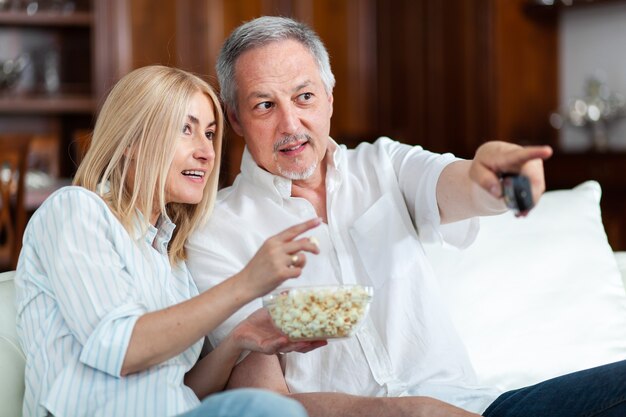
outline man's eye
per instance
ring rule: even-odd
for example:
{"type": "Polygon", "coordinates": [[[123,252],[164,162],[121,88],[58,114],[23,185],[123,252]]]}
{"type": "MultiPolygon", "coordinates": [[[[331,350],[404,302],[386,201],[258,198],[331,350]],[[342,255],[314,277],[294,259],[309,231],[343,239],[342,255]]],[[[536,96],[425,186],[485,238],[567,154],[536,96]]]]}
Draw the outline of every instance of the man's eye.
{"type": "Polygon", "coordinates": [[[256,105],[256,108],[263,110],[267,110],[272,108],[273,107],[273,103],[269,102],[263,102],[256,105]]]}
{"type": "Polygon", "coordinates": [[[191,134],[191,126],[189,124],[185,124],[182,130],[182,133],[185,134],[191,134]]]}
{"type": "Polygon", "coordinates": [[[307,104],[311,103],[314,99],[314,94],[310,92],[306,92],[301,94],[296,97],[296,102],[302,104],[307,104]]]}

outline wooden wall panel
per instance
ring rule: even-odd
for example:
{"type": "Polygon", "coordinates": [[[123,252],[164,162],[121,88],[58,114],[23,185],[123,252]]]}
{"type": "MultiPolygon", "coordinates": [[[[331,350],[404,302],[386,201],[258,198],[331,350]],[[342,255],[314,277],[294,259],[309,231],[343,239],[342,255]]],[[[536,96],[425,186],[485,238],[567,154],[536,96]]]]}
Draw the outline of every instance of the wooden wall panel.
{"type": "Polygon", "coordinates": [[[97,0],[93,2],[94,14],[93,58],[96,64],[93,68],[93,89],[99,105],[112,85],[124,75],[132,69],[132,58],[133,52],[131,38],[131,27],[130,6],[126,0],[97,0]]]}
{"type": "MultiPolygon", "coordinates": [[[[556,106],[557,43],[555,22],[545,22],[525,13],[522,0],[343,0],[178,0],[174,12],[166,5],[154,19],[148,0],[133,0],[133,14],[149,14],[151,23],[144,17],[133,23],[134,32],[145,32],[133,44],[136,50],[141,43],[164,44],[134,55],[134,63],[170,57],[170,63],[204,75],[215,85],[214,66],[222,42],[234,27],[261,14],[292,16],[309,24],[317,31],[327,47],[337,82],[334,93],[335,103],[331,135],[339,141],[352,146],[363,140],[371,140],[382,134],[436,151],[451,151],[462,157],[472,157],[476,148],[486,140],[502,139],[528,143],[551,141],[556,136],[547,123],[547,116],[556,106]],[[149,30],[162,32],[157,36],[151,35],[149,30]],[[176,38],[172,44],[172,30],[176,38]]],[[[225,147],[224,184],[230,183],[238,171],[243,141],[229,132],[225,147]]]]}
{"type": "Polygon", "coordinates": [[[377,86],[376,81],[377,62],[376,57],[376,17],[375,2],[366,0],[337,2],[336,0],[317,0],[314,5],[313,14],[309,21],[327,47],[331,58],[331,64],[336,80],[336,86],[334,90],[334,110],[331,135],[341,141],[343,136],[348,141],[364,136],[359,141],[366,139],[371,130],[370,126],[376,119],[377,86]]]}
{"type": "Polygon", "coordinates": [[[223,36],[222,1],[190,0],[183,0],[177,2],[176,19],[176,35],[177,65],[181,68],[203,76],[215,86],[217,85],[214,75],[214,69],[216,52],[219,48],[219,40],[223,36]]]}
{"type": "Polygon", "coordinates": [[[490,72],[490,52],[491,27],[489,23],[491,16],[490,2],[485,0],[459,1],[413,0],[392,3],[378,2],[379,82],[381,96],[378,131],[386,132],[404,142],[422,145],[434,151],[451,151],[468,157],[482,137],[486,135],[485,124],[477,120],[488,117],[491,100],[489,95],[484,93],[490,72]]]}
{"type": "Polygon", "coordinates": [[[548,143],[556,146],[557,140],[556,132],[549,124],[549,114],[558,109],[558,27],[556,14],[529,14],[524,11],[525,0],[496,0],[494,14],[495,34],[493,38],[493,48],[496,59],[494,71],[497,76],[495,90],[497,95],[495,128],[497,137],[520,143],[548,143]]]}
{"type": "Polygon", "coordinates": [[[422,0],[403,0],[396,2],[378,2],[377,8],[378,20],[377,40],[378,88],[377,125],[372,126],[374,136],[384,134],[407,143],[422,143],[426,135],[426,112],[427,106],[426,93],[426,61],[424,57],[426,53],[426,25],[422,23],[426,20],[426,2],[422,0]]]}
{"type": "Polygon", "coordinates": [[[177,61],[176,40],[176,2],[168,0],[131,0],[130,5],[130,11],[132,18],[132,46],[133,54],[132,67],[136,68],[151,64],[176,65],[177,61]]]}
{"type": "Polygon", "coordinates": [[[407,143],[420,144],[434,151],[450,151],[464,157],[471,157],[478,146],[488,140],[499,139],[525,143],[551,143],[555,136],[548,124],[548,115],[556,108],[557,40],[555,23],[527,15],[523,9],[524,0],[414,0],[378,3],[378,53],[380,98],[377,130],[394,136],[407,143]]]}

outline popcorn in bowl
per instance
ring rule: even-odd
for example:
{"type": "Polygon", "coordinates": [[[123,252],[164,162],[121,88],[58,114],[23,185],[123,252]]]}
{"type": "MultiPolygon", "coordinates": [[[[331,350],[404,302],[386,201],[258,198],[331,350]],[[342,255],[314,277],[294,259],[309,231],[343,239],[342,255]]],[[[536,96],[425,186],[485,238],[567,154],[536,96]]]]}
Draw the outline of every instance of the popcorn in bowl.
{"type": "Polygon", "coordinates": [[[367,313],[373,293],[373,288],[359,285],[339,286],[300,287],[281,290],[263,297],[263,304],[269,311],[275,325],[293,341],[300,340],[318,340],[347,337],[352,335],[358,328],[358,326],[367,313]]]}

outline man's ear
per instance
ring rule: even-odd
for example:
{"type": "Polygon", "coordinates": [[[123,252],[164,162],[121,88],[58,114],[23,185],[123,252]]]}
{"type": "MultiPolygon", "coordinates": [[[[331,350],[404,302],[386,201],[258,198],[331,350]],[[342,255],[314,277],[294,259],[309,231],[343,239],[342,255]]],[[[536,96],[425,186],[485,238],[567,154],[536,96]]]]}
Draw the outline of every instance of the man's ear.
{"type": "Polygon", "coordinates": [[[241,124],[237,115],[235,111],[229,108],[225,110],[231,127],[235,132],[238,135],[243,137],[243,130],[241,124]]]}
{"type": "Polygon", "coordinates": [[[333,110],[334,97],[332,93],[328,95],[328,98],[330,109],[329,119],[331,116],[332,118],[333,110]]]}
{"type": "Polygon", "coordinates": [[[330,104],[330,114],[328,115],[329,119],[333,114],[333,103],[335,102],[335,98],[333,95],[333,93],[330,93],[330,96],[328,97],[328,101],[330,104]]]}

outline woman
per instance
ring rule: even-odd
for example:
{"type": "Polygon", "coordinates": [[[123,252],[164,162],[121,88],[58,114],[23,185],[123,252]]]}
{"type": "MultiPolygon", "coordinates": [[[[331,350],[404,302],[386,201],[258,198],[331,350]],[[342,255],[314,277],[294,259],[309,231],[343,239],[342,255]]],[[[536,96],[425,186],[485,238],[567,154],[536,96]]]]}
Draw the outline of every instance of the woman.
{"type": "Polygon", "coordinates": [[[200,295],[185,266],[184,241],[209,214],[216,194],[224,119],[216,96],[206,82],[184,71],[155,65],[133,71],[117,83],[103,105],[93,133],[92,144],[76,174],[74,185],[55,192],[33,216],[26,230],[16,276],[19,336],[27,358],[24,416],[243,416],[306,416],[302,407],[295,401],[258,390],[231,391],[208,397],[202,404],[199,399],[222,389],[239,357],[248,349],[268,353],[311,350],[324,343],[291,343],[273,328],[265,310],[258,310],[232,332],[228,339],[199,361],[204,336],[243,305],[275,288],[286,279],[297,277],[306,262],[304,252],[317,253],[317,246],[298,235],[320,224],[319,218],[290,228],[268,240],[241,273],[200,295]]]}

